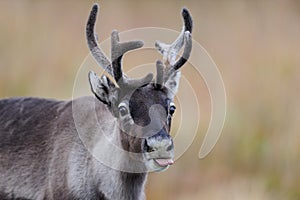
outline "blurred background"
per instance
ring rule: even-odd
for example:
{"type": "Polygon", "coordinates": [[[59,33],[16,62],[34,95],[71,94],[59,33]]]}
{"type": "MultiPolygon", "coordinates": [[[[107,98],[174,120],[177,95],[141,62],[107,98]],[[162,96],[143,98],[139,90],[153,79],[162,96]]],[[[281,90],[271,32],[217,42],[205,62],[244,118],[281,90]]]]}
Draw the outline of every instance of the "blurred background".
{"type": "MultiPolygon", "coordinates": [[[[240,0],[218,1],[170,1],[145,1],[97,1],[101,7],[97,30],[101,40],[109,38],[112,28],[121,31],[142,27],[161,27],[180,31],[182,25],[180,11],[183,6],[189,8],[194,19],[194,27],[193,38],[205,47],[217,65],[224,80],[228,102],[226,122],[221,136],[213,151],[201,161],[198,157],[198,152],[208,125],[210,114],[210,100],[204,81],[193,80],[199,89],[197,95],[201,100],[201,121],[198,134],[193,143],[181,158],[166,172],[150,174],[146,188],[148,200],[166,199],[175,200],[259,199],[264,200],[288,199],[293,200],[300,199],[300,137],[299,133],[300,109],[299,103],[300,91],[300,6],[299,0],[286,0],[244,1],[240,0]]],[[[88,53],[85,37],[85,24],[91,7],[94,1],[72,1],[0,0],[0,98],[16,96],[35,96],[62,99],[70,99],[77,70],[88,53]]],[[[189,68],[185,67],[183,73],[189,74],[189,68]]]]}

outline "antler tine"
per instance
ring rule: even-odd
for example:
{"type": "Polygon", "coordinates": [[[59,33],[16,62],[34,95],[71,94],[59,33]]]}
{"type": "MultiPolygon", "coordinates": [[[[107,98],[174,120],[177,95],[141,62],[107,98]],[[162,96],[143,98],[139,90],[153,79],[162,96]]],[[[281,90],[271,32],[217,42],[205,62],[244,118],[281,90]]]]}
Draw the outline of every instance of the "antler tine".
{"type": "Polygon", "coordinates": [[[111,54],[114,77],[117,82],[123,77],[123,74],[121,64],[122,58],[124,54],[128,51],[143,47],[143,42],[141,41],[132,41],[121,43],[119,41],[119,36],[118,31],[114,30],[111,35],[111,54]]]}
{"type": "Polygon", "coordinates": [[[176,70],[180,68],[187,60],[190,54],[191,49],[190,34],[191,34],[193,25],[192,24],[192,20],[191,16],[189,12],[186,8],[182,8],[182,15],[184,23],[184,25],[180,34],[177,38],[173,43],[169,45],[161,42],[159,41],[156,42],[155,45],[159,52],[162,53],[164,62],[166,66],[173,67],[174,69],[176,65],[176,70]],[[178,53],[185,43],[185,47],[183,56],[176,62],[176,58],[178,54],[178,53]]]}
{"type": "Polygon", "coordinates": [[[101,66],[112,76],[113,76],[113,72],[110,61],[109,60],[102,51],[99,47],[97,43],[96,37],[94,31],[95,24],[99,6],[97,5],[99,4],[94,4],[90,13],[86,27],[86,35],[88,46],[93,56],[97,63],[101,66]]]}
{"type": "Polygon", "coordinates": [[[122,58],[124,54],[128,51],[143,47],[143,42],[141,41],[132,41],[120,43],[119,40],[119,36],[118,31],[114,30],[111,35],[111,54],[113,71],[114,77],[119,86],[122,87],[132,88],[139,87],[143,85],[147,84],[152,80],[153,76],[151,73],[142,78],[138,79],[130,79],[125,76],[127,75],[123,75],[122,66],[122,58]]]}
{"type": "Polygon", "coordinates": [[[163,63],[159,60],[157,60],[156,64],[156,68],[157,74],[155,82],[155,87],[160,89],[161,88],[163,87],[164,75],[164,68],[163,63]]]}
{"type": "Polygon", "coordinates": [[[193,22],[190,14],[187,8],[183,8],[182,11],[182,15],[184,22],[184,30],[185,32],[188,31],[191,33],[192,33],[193,26],[193,22]]]}
{"type": "Polygon", "coordinates": [[[175,71],[176,70],[177,70],[184,65],[190,56],[190,55],[192,48],[192,39],[191,35],[189,31],[186,31],[184,37],[184,41],[185,45],[183,54],[179,59],[174,65],[173,67],[175,71]]]}
{"type": "Polygon", "coordinates": [[[184,44],[185,46],[183,54],[180,58],[174,65],[174,69],[177,70],[186,63],[186,62],[190,56],[190,55],[192,48],[192,39],[191,35],[193,26],[193,24],[191,16],[189,12],[186,8],[183,8],[182,12],[182,16],[184,20],[184,44]]]}

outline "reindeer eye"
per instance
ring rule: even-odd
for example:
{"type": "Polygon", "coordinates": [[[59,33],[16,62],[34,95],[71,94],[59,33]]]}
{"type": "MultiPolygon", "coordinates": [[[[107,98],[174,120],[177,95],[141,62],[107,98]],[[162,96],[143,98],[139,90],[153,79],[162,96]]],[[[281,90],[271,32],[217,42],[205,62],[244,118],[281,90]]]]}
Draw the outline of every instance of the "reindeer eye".
{"type": "Polygon", "coordinates": [[[169,111],[170,115],[173,115],[176,109],[176,107],[174,103],[172,102],[171,102],[169,107],[169,111]]]}
{"type": "Polygon", "coordinates": [[[124,106],[119,106],[119,112],[121,116],[126,116],[124,115],[128,114],[128,109],[124,106]]]}

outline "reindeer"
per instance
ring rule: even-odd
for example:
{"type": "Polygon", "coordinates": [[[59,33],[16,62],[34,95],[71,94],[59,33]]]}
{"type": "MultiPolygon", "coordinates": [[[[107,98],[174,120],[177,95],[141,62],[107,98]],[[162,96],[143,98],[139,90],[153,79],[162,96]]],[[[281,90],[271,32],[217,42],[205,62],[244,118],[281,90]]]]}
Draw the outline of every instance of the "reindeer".
{"type": "Polygon", "coordinates": [[[156,62],[157,73],[155,81],[151,73],[140,79],[131,79],[122,72],[122,58],[125,52],[143,47],[142,41],[120,42],[117,30],[111,33],[111,62],[98,46],[94,30],[99,5],[95,4],[90,13],[86,28],[87,43],[92,55],[98,64],[104,68],[114,81],[104,75],[100,78],[93,72],[89,72],[89,80],[93,96],[80,98],[69,101],[62,101],[38,98],[10,98],[0,100],[0,199],[46,199],[65,200],[69,199],[134,200],[145,199],[144,188],[148,172],[165,170],[173,164],[174,148],[170,133],[171,119],[175,109],[173,100],[179,85],[180,69],[185,63],[190,55],[192,44],[191,36],[192,28],[192,19],[186,7],[182,11],[184,25],[181,33],[175,41],[170,45],[158,42],[154,45],[163,56],[163,62],[159,61],[156,62]],[[105,164],[101,159],[110,160],[113,167],[105,164]],[[177,59],[179,52],[183,47],[184,51],[181,57],[177,59]],[[100,160],[94,155],[100,152],[100,160]]]}

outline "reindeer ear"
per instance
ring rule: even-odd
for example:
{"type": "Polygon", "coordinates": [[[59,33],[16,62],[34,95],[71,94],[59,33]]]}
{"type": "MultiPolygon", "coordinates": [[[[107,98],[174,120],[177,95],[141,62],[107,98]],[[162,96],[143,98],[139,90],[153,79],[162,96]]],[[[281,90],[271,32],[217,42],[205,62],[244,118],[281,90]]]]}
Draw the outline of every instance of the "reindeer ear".
{"type": "Polygon", "coordinates": [[[98,99],[109,106],[111,106],[111,105],[116,98],[117,100],[116,88],[113,82],[110,81],[110,79],[103,75],[100,80],[96,73],[91,71],[89,73],[89,80],[92,92],[93,92],[98,99]]]}

